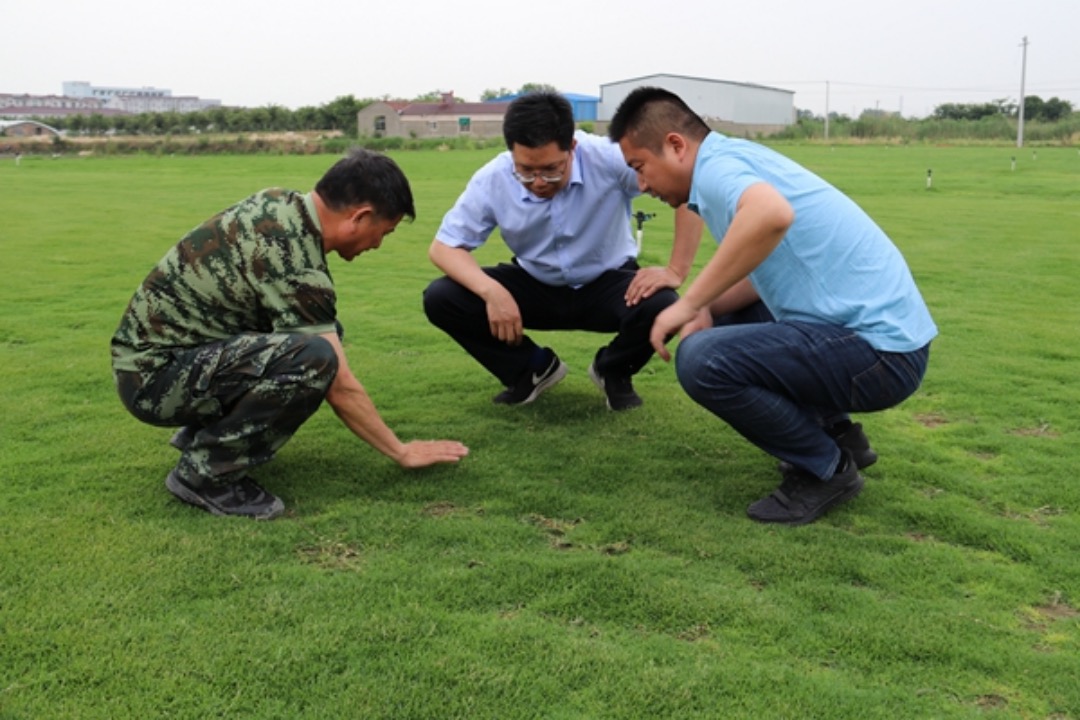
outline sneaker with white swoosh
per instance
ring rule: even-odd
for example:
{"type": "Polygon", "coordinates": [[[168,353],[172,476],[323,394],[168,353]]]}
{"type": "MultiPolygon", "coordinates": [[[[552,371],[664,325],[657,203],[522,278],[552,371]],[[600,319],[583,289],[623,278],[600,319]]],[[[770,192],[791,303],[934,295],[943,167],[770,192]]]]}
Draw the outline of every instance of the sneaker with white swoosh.
{"type": "Polygon", "coordinates": [[[513,385],[508,387],[493,398],[493,403],[500,404],[517,405],[531,403],[543,392],[561,381],[567,374],[568,368],[549,347],[544,349],[550,359],[541,370],[527,369],[513,385]]]}

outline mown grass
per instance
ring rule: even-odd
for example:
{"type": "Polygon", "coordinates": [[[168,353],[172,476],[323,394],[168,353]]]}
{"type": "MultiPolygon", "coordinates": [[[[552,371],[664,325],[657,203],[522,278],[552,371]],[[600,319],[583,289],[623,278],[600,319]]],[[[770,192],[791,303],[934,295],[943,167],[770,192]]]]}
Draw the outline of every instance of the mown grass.
{"type": "MultiPolygon", "coordinates": [[[[390,424],[404,437],[454,437],[473,451],[461,465],[406,473],[349,435],[324,407],[257,477],[287,501],[288,516],[269,524],[214,518],[178,504],[161,485],[175,458],[165,431],[141,425],[123,411],[112,388],[106,344],[134,287],[175,238],[218,209],[266,185],[309,188],[334,157],[207,157],[27,158],[0,166],[0,309],[0,718],[233,717],[284,718],[739,718],[1063,718],[1080,716],[1080,490],[1074,481],[1078,450],[1080,155],[1068,149],[883,147],[780,147],[848,192],[888,229],[908,258],[941,328],[923,390],[899,408],[861,418],[881,456],[861,497],[816,524],[798,529],[758,526],[745,518],[744,507],[776,484],[775,464],[684,397],[666,364],[652,362],[636,382],[647,404],[633,413],[610,414],[583,372],[602,338],[579,333],[545,333],[573,370],[558,388],[527,408],[493,407],[494,381],[422,318],[420,294],[435,272],[426,259],[427,243],[467,177],[492,151],[397,154],[412,181],[420,215],[376,253],[334,266],[351,362],[390,424]]],[[[667,259],[670,214],[644,199],[638,206],[661,214],[646,226],[645,260],[667,259]]],[[[484,262],[506,258],[494,242],[479,253],[484,262]]]]}

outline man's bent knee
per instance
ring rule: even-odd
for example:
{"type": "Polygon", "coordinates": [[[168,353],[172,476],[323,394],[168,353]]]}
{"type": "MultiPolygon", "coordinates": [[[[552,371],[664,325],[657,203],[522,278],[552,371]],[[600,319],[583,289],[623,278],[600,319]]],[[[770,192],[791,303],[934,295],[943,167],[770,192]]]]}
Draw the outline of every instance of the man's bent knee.
{"type": "Polygon", "coordinates": [[[311,382],[325,392],[332,383],[339,369],[339,360],[332,344],[324,338],[316,335],[300,335],[295,338],[296,350],[290,354],[291,358],[289,365],[298,369],[311,378],[311,382]]]}

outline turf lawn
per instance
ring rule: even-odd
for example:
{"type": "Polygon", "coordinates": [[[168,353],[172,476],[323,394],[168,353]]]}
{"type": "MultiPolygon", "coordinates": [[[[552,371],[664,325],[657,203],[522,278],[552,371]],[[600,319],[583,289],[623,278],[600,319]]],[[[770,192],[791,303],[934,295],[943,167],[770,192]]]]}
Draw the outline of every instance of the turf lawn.
{"type": "MultiPolygon", "coordinates": [[[[618,415],[608,412],[584,371],[604,337],[580,333],[539,333],[572,367],[564,383],[527,408],[493,406],[496,383],[423,318],[419,295],[436,273],[426,258],[426,245],[470,173],[495,151],[415,152],[394,155],[413,182],[420,217],[351,265],[333,260],[351,363],[391,426],[404,438],[461,438],[472,452],[460,465],[405,472],[351,436],[325,406],[257,477],[289,506],[286,517],[267,523],[213,517],[177,503],[161,483],[175,459],[167,430],[143,426],[123,411],[112,386],[107,345],[127,299],[151,266],[181,234],[224,206],[268,185],[309,189],[334,157],[27,157],[0,167],[0,718],[889,718],[1080,718],[1080,280],[1080,155],[1075,148],[787,146],[779,148],[848,192],[880,222],[904,252],[941,328],[923,389],[898,408],[860,418],[880,455],[861,496],[809,527],[756,525],[743,514],[747,504],[773,489],[776,464],[684,396],[669,365],[655,359],[636,380],[645,407],[618,415]]],[[[646,198],[635,207],[660,215],[645,226],[645,263],[666,263],[672,225],[670,212],[646,198]]],[[[495,241],[478,253],[484,263],[507,258],[495,241]]]]}

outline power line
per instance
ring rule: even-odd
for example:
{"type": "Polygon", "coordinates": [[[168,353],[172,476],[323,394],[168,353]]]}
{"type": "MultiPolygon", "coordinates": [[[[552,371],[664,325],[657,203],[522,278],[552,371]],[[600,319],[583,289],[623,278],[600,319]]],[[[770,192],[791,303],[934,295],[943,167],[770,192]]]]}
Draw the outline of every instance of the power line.
{"type": "MultiPolygon", "coordinates": [[[[920,92],[998,92],[1012,90],[1010,86],[1002,85],[971,86],[959,87],[939,87],[876,84],[829,80],[832,86],[845,86],[863,88],[870,90],[902,90],[920,92]]],[[[823,86],[826,82],[825,80],[815,81],[761,81],[754,84],[771,85],[802,85],[823,86]]],[[[1080,85],[1067,87],[1039,85],[1038,90],[1043,93],[1052,92],[1067,92],[1080,91],[1080,85]]],[[[1080,82],[1076,80],[1068,80],[1069,83],[1080,82]]]]}

